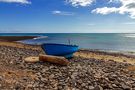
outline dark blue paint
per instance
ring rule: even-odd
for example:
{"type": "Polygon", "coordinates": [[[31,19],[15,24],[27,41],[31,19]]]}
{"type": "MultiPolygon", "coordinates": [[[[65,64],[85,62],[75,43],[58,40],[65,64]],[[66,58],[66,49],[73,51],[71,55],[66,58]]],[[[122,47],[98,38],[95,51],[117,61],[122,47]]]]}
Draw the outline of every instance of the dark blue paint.
{"type": "Polygon", "coordinates": [[[44,44],[43,43],[42,48],[45,52],[47,55],[61,56],[63,56],[67,58],[70,58],[74,55],[72,54],[78,50],[78,46],[74,45],[70,45],[60,44],[44,44]]]}

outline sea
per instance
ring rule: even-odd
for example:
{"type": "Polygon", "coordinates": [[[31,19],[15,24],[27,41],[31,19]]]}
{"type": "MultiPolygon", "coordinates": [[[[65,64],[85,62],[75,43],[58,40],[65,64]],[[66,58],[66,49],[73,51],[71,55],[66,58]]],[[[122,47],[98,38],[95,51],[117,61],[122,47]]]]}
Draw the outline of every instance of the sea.
{"type": "Polygon", "coordinates": [[[38,36],[37,38],[26,40],[18,41],[16,42],[20,42],[28,44],[36,45],[40,45],[44,43],[50,43],[67,44],[77,45],[80,47],[78,48],[85,49],[102,50],[118,51],[122,51],[135,52],[135,33],[0,33],[0,36],[38,36]]]}

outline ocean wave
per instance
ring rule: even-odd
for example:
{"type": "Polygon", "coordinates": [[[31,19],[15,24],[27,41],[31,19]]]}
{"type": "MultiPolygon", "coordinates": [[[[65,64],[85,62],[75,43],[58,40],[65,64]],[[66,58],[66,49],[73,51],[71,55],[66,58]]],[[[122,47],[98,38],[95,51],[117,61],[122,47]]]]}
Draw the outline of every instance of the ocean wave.
{"type": "Polygon", "coordinates": [[[135,38],[135,34],[127,34],[123,37],[134,38],[135,38]]]}
{"type": "Polygon", "coordinates": [[[39,36],[41,37],[32,38],[35,39],[44,39],[49,37],[47,36],[39,36]]]}

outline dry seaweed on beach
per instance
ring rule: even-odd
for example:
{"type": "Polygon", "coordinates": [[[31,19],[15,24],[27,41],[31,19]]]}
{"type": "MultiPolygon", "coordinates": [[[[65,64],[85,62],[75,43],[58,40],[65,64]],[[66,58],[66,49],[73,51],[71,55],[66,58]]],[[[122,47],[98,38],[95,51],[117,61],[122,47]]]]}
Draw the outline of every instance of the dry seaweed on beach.
{"type": "MultiPolygon", "coordinates": [[[[33,64],[24,62],[24,59],[29,56],[39,56],[39,54],[44,54],[44,53],[41,49],[37,50],[36,49],[32,49],[32,47],[35,48],[35,46],[23,45],[26,47],[24,48],[17,47],[11,46],[13,45],[9,46],[0,45],[0,88],[4,90],[4,89],[13,90],[13,89],[26,90],[40,89],[47,90],[83,90],[81,89],[90,90],[101,90],[105,89],[114,90],[124,90],[122,89],[128,90],[132,89],[133,90],[135,89],[135,73],[134,71],[130,69],[133,65],[127,63],[119,62],[118,62],[111,60],[105,61],[107,60],[101,60],[93,58],[73,57],[75,58],[70,59],[70,62],[68,66],[62,66],[49,63],[44,63],[40,62],[33,64]]],[[[89,50],[88,53],[90,53],[89,50]]]]}

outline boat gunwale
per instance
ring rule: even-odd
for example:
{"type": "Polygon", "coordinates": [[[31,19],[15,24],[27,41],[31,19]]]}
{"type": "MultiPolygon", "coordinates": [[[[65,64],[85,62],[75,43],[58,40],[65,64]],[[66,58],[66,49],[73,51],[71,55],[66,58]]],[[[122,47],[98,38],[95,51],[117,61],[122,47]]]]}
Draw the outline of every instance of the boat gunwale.
{"type": "Polygon", "coordinates": [[[50,43],[44,43],[40,46],[47,45],[54,45],[65,46],[72,47],[70,46],[75,47],[79,47],[76,45],[67,45],[69,44],[65,45],[67,44],[62,44],[50,43]]]}

